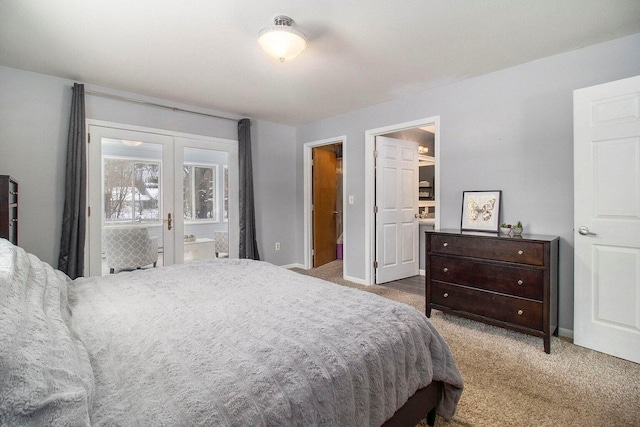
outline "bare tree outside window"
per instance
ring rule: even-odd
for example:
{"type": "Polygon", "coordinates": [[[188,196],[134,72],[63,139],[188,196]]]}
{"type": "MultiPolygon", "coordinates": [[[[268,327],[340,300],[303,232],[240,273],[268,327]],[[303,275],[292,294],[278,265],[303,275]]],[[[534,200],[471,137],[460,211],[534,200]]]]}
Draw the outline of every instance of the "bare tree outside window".
{"type": "Polygon", "coordinates": [[[129,205],[126,200],[130,198],[131,190],[132,162],[125,160],[105,159],[104,164],[104,212],[106,221],[132,220],[132,212],[129,205]]]}
{"type": "Polygon", "coordinates": [[[192,180],[192,167],[185,165],[183,167],[183,214],[185,220],[191,220],[193,217],[193,213],[192,188],[191,184],[192,180]]]}
{"type": "Polygon", "coordinates": [[[229,214],[229,168],[225,164],[223,173],[224,187],[224,192],[223,213],[223,220],[228,222],[229,214]]]}
{"type": "Polygon", "coordinates": [[[109,223],[138,222],[159,221],[160,169],[160,164],[156,163],[135,161],[131,160],[104,158],[104,207],[105,221],[109,223]]]}
{"type": "Polygon", "coordinates": [[[218,220],[216,197],[217,192],[216,189],[216,167],[210,167],[187,165],[183,165],[183,193],[184,215],[185,220],[218,220]]]}

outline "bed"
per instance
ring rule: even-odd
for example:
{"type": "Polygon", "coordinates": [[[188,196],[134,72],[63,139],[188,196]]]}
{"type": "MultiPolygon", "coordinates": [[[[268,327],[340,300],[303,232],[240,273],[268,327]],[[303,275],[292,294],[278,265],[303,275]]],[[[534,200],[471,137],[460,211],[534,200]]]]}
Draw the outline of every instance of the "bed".
{"type": "Polygon", "coordinates": [[[264,262],[233,259],[218,260],[73,280],[5,240],[0,241],[0,425],[70,425],[121,426],[165,425],[246,426],[413,426],[426,416],[432,426],[436,413],[448,419],[453,415],[462,391],[462,380],[446,342],[419,310],[372,294],[307,277],[264,262]]]}

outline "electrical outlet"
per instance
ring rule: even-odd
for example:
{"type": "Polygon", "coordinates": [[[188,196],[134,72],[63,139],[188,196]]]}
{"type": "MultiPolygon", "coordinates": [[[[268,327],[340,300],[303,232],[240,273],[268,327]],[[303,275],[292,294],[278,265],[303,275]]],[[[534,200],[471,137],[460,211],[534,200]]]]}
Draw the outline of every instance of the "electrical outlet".
{"type": "Polygon", "coordinates": [[[278,251],[280,250],[280,242],[276,242],[275,245],[275,250],[278,251]]]}

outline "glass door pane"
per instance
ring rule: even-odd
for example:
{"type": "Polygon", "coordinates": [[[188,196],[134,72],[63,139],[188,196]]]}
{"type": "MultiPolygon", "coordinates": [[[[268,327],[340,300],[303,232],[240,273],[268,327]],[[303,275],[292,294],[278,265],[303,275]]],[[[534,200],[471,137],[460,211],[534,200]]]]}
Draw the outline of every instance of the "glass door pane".
{"type": "Polygon", "coordinates": [[[164,246],[162,237],[163,227],[161,211],[162,201],[161,193],[162,187],[162,145],[148,142],[106,138],[102,138],[103,180],[104,203],[103,208],[103,275],[120,271],[164,265],[164,246]]]}
{"type": "Polygon", "coordinates": [[[229,256],[229,246],[228,205],[224,203],[228,196],[228,187],[224,186],[228,179],[224,172],[228,170],[229,154],[225,151],[211,149],[188,147],[182,147],[182,187],[183,201],[182,205],[183,237],[181,244],[177,244],[177,254],[182,247],[183,260],[185,263],[229,256]]]}
{"type": "Polygon", "coordinates": [[[166,218],[173,209],[173,200],[171,196],[173,175],[171,157],[171,137],[118,129],[90,126],[90,132],[94,142],[90,144],[89,191],[89,204],[94,212],[89,218],[89,275],[104,275],[121,271],[158,267],[172,263],[173,250],[172,245],[172,232],[166,228],[166,218]]]}

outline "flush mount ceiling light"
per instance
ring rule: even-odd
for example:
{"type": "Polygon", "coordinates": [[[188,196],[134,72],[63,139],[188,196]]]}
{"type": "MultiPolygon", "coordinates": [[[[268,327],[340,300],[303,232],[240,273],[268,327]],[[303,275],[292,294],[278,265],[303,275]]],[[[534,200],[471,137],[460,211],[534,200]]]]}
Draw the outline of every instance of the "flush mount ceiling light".
{"type": "Polygon", "coordinates": [[[294,58],[307,47],[306,38],[303,33],[292,27],[292,19],[286,16],[277,16],[274,20],[274,25],[265,28],[260,31],[258,41],[260,45],[267,54],[280,60],[280,62],[294,58]]]}

